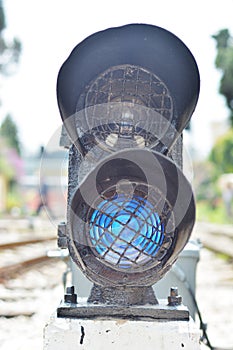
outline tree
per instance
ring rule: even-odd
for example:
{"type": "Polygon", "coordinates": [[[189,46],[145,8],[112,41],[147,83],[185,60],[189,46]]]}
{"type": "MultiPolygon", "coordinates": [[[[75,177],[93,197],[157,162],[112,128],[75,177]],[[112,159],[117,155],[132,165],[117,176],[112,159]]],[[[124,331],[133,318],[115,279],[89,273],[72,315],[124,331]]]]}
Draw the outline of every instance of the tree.
{"type": "Polygon", "coordinates": [[[15,149],[16,149],[17,153],[20,154],[20,142],[18,136],[18,129],[15,123],[10,115],[8,114],[2,123],[0,130],[0,135],[5,139],[9,146],[15,149]]]}
{"type": "Polygon", "coordinates": [[[219,92],[225,97],[227,105],[230,111],[230,118],[231,126],[233,126],[233,39],[230,34],[228,29],[221,29],[217,34],[212,36],[216,40],[217,54],[215,62],[216,67],[222,71],[222,79],[221,77],[219,92]]]}
{"type": "Polygon", "coordinates": [[[20,41],[16,38],[14,38],[10,41],[5,39],[4,32],[6,28],[6,23],[4,10],[2,0],[0,0],[0,74],[5,75],[9,75],[12,71],[12,67],[13,67],[18,63],[21,51],[21,45],[20,41]]]}
{"type": "Polygon", "coordinates": [[[211,151],[209,159],[215,166],[215,171],[218,176],[224,173],[233,173],[233,128],[230,129],[230,130],[218,139],[211,151]]]}
{"type": "MultiPolygon", "coordinates": [[[[6,28],[5,12],[4,11],[3,4],[2,0],[0,0],[0,75],[9,75],[11,72],[12,65],[14,66],[18,63],[21,50],[21,44],[18,39],[14,38],[10,41],[5,39],[4,32],[6,28]]],[[[17,127],[10,115],[7,115],[1,126],[0,130],[0,134],[6,141],[10,146],[17,150],[18,154],[20,154],[20,144],[18,136],[18,132],[17,127]]]]}

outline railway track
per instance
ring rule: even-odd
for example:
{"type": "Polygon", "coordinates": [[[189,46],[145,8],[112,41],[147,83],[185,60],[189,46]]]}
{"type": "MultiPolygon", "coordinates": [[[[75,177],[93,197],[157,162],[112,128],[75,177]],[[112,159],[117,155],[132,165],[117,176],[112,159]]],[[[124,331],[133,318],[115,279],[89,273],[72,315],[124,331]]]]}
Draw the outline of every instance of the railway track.
{"type": "Polygon", "coordinates": [[[2,283],[6,280],[13,278],[34,267],[39,264],[41,264],[47,262],[52,258],[54,259],[57,257],[50,257],[46,254],[43,255],[35,258],[29,259],[24,261],[0,268],[0,283],[2,283]]]}
{"type": "Polygon", "coordinates": [[[0,251],[6,249],[13,249],[17,247],[26,245],[31,244],[44,242],[57,239],[55,238],[57,237],[51,237],[47,238],[43,238],[25,239],[17,241],[4,243],[0,244],[0,251]]]}
{"type": "Polygon", "coordinates": [[[199,238],[203,246],[209,250],[213,252],[223,256],[228,260],[233,261],[233,225],[220,225],[208,223],[197,222],[195,225],[193,235],[198,238],[199,238]]]}
{"type": "Polygon", "coordinates": [[[58,258],[55,256],[48,256],[47,251],[55,248],[56,244],[56,239],[55,235],[50,237],[39,237],[19,239],[15,241],[6,242],[0,244],[0,283],[3,283],[7,280],[14,278],[28,270],[36,267],[37,266],[48,262],[49,260],[58,258]]]}
{"type": "MultiPolygon", "coordinates": [[[[56,247],[56,235],[48,237],[35,237],[27,236],[22,239],[0,243],[0,283],[4,283],[4,281],[14,278],[28,270],[34,268],[39,265],[47,263],[52,260],[60,258],[57,256],[48,256],[47,251],[56,247]]],[[[196,223],[194,235],[200,239],[204,247],[216,253],[221,254],[228,258],[229,260],[233,260],[233,228],[208,224],[196,223]]]]}

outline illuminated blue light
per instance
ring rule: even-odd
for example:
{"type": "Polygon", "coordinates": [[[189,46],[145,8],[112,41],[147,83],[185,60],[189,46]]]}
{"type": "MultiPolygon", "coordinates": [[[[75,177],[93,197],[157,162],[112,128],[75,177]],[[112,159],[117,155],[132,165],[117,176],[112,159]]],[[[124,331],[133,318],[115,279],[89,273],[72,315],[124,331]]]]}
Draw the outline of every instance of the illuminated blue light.
{"type": "Polygon", "coordinates": [[[146,199],[140,196],[133,195],[131,199],[125,194],[121,193],[113,198],[103,200],[93,212],[89,222],[89,237],[91,245],[97,254],[107,262],[116,267],[123,269],[128,269],[143,265],[155,258],[163,242],[165,236],[164,225],[161,220],[153,205],[146,199]]]}

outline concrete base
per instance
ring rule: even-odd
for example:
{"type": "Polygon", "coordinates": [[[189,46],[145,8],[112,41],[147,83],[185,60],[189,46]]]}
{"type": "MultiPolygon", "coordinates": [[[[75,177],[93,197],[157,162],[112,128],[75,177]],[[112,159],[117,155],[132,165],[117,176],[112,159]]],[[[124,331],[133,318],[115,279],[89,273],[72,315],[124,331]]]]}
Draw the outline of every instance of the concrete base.
{"type": "Polygon", "coordinates": [[[122,319],[96,319],[92,320],[88,319],[59,318],[55,315],[53,315],[44,329],[44,350],[76,350],[80,349],[85,350],[139,350],[151,350],[155,349],[162,350],[176,350],[180,349],[195,350],[200,350],[199,339],[200,341],[200,332],[197,328],[192,319],[188,321],[137,321],[122,319]]]}

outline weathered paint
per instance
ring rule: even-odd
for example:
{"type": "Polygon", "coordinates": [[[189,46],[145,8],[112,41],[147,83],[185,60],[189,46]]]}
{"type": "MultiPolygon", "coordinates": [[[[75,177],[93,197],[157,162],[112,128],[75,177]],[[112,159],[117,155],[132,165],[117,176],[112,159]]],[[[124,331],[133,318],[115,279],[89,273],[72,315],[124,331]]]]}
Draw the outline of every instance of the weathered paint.
{"type": "Polygon", "coordinates": [[[199,340],[201,334],[192,320],[186,321],[171,321],[167,322],[151,321],[137,321],[117,319],[107,320],[99,319],[91,320],[85,319],[57,318],[54,314],[49,321],[44,330],[44,350],[76,350],[80,349],[85,350],[127,350],[131,349],[138,350],[152,350],[156,349],[163,350],[174,350],[179,349],[196,350],[200,350],[199,340]]]}

